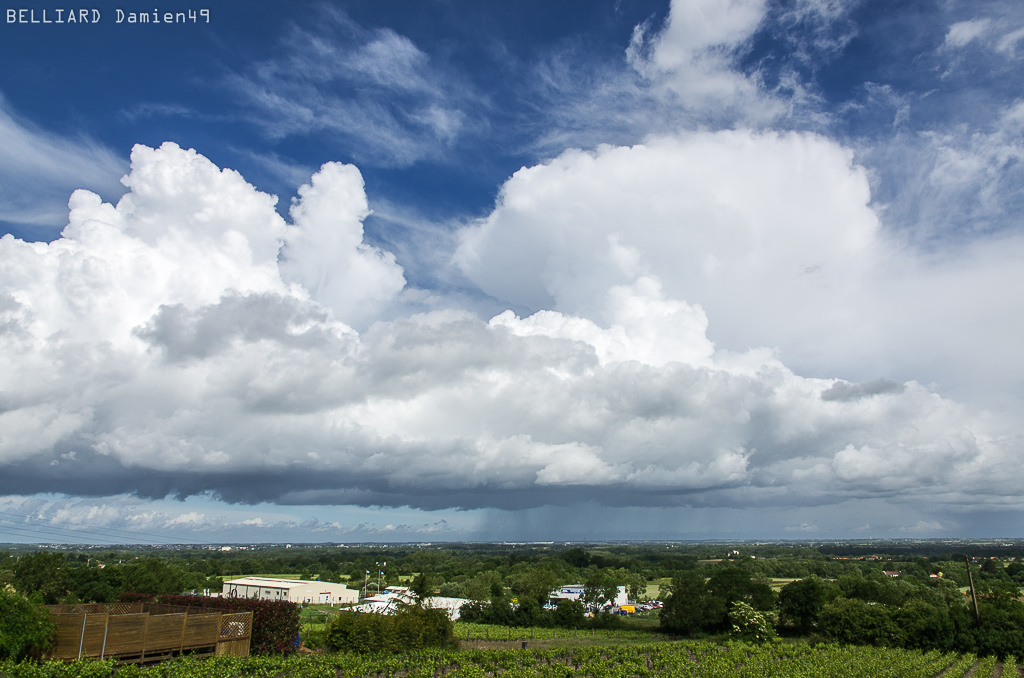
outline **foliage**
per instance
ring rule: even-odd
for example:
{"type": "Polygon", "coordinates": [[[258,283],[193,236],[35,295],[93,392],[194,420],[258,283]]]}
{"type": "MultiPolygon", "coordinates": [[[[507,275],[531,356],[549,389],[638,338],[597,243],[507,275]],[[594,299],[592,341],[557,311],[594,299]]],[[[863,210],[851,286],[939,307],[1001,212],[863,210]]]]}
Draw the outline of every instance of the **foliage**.
{"type": "Polygon", "coordinates": [[[780,612],[780,620],[784,625],[793,627],[802,633],[809,633],[816,625],[822,609],[826,603],[838,595],[838,590],[836,586],[815,576],[811,576],[804,579],[792,582],[782,588],[779,594],[780,612]]]}
{"type": "MultiPolygon", "coordinates": [[[[280,657],[219,657],[207,659],[189,658],[144,667],[130,666],[119,668],[117,678],[236,678],[240,676],[288,678],[365,678],[385,676],[476,678],[556,678],[576,676],[591,678],[625,678],[629,676],[691,676],[695,678],[740,678],[744,676],[798,676],[802,678],[863,678],[892,675],[901,678],[928,678],[941,674],[947,678],[962,678],[976,662],[975,656],[862,647],[821,646],[814,648],[804,644],[769,644],[758,646],[741,643],[682,642],[623,646],[572,647],[547,650],[489,650],[461,651],[430,649],[399,655],[346,653],[280,657]]],[[[0,664],[0,674],[12,678],[108,678],[113,671],[111,662],[52,662],[44,664],[0,664]]],[[[977,664],[979,678],[993,667],[991,661],[977,664]]]]}
{"type": "Polygon", "coordinates": [[[776,636],[775,630],[768,614],[754,609],[751,605],[741,601],[735,601],[732,606],[729,613],[729,619],[732,625],[732,632],[735,637],[741,640],[756,643],[768,642],[776,636]]]}
{"type": "Polygon", "coordinates": [[[945,650],[953,649],[956,629],[948,608],[938,605],[934,605],[922,599],[912,599],[895,612],[895,621],[899,632],[898,644],[903,647],[930,650],[934,649],[945,650]]]}
{"type": "Polygon", "coordinates": [[[672,582],[659,597],[668,604],[661,612],[662,628],[677,634],[728,632],[732,626],[726,614],[733,602],[742,601],[757,610],[779,614],[782,632],[808,634],[833,641],[849,637],[918,650],[954,650],[981,654],[1024,655],[1024,605],[1014,584],[1024,583],[1024,540],[1010,539],[997,544],[958,542],[952,554],[948,543],[938,541],[807,544],[636,544],[541,545],[457,544],[283,548],[269,545],[228,551],[194,548],[115,547],[35,551],[35,547],[12,548],[9,555],[0,552],[0,582],[9,582],[34,602],[110,601],[126,590],[170,592],[216,586],[220,577],[244,574],[306,574],[326,580],[350,575],[358,585],[385,560],[383,583],[409,582],[419,573],[430,573],[430,586],[446,595],[481,600],[490,620],[507,625],[584,627],[622,621],[611,616],[583,622],[576,610],[554,611],[542,609],[550,590],[561,583],[590,584],[589,601],[613,596],[610,585],[625,585],[633,599],[644,600],[648,582],[672,582]],[[964,553],[969,555],[980,598],[982,625],[978,627],[959,587],[968,583],[964,553]],[[776,596],[770,591],[770,579],[795,579],[776,596]],[[829,605],[834,633],[826,632],[820,617],[829,605]],[[694,576],[688,585],[678,579],[687,573],[694,576]],[[901,572],[899,577],[885,576],[883,570],[901,572]],[[840,599],[860,601],[861,605],[839,603],[840,599]]]}
{"type": "Polygon", "coordinates": [[[471,623],[459,620],[455,625],[456,638],[460,640],[505,640],[524,639],[545,640],[575,638],[587,638],[601,640],[613,639],[648,640],[664,640],[664,634],[652,629],[642,629],[629,626],[614,629],[592,628],[585,626],[574,626],[565,628],[553,627],[508,627],[471,623]]]}
{"type": "Polygon", "coordinates": [[[672,633],[692,635],[702,629],[719,625],[725,616],[726,610],[724,602],[709,590],[702,572],[698,570],[689,570],[678,573],[672,580],[671,593],[665,600],[659,616],[661,628],[672,633]]]}
{"type": "Polygon", "coordinates": [[[511,592],[515,594],[519,601],[531,600],[542,606],[547,602],[551,591],[558,587],[562,580],[562,574],[552,568],[541,566],[522,568],[511,577],[511,592]]]}
{"type": "Polygon", "coordinates": [[[122,582],[123,590],[155,594],[169,594],[196,589],[203,589],[206,578],[200,574],[190,571],[184,565],[159,558],[142,558],[121,567],[119,571],[122,582]]]}
{"type": "Polygon", "coordinates": [[[823,630],[828,636],[842,643],[860,645],[898,646],[900,637],[899,630],[892,610],[884,605],[858,599],[839,598],[825,605],[820,616],[820,623],[823,630]]]}
{"type": "Polygon", "coordinates": [[[552,626],[564,628],[571,628],[578,627],[583,619],[585,612],[585,608],[583,604],[577,600],[563,599],[556,604],[556,608],[552,614],[553,622],[552,626]]]}
{"type": "Polygon", "coordinates": [[[58,604],[67,593],[66,579],[65,575],[67,567],[65,558],[63,554],[44,552],[37,552],[19,557],[13,572],[13,584],[17,590],[46,604],[58,604]]]}
{"type": "Polygon", "coordinates": [[[413,579],[409,586],[410,590],[415,596],[417,601],[420,603],[432,594],[435,588],[434,579],[428,572],[419,572],[413,579]]]}
{"type": "Polygon", "coordinates": [[[173,605],[208,608],[240,612],[253,611],[253,624],[251,632],[250,652],[257,655],[278,654],[289,654],[297,649],[296,640],[299,636],[300,626],[300,614],[298,604],[290,602],[239,598],[226,598],[195,596],[174,596],[166,595],[159,598],[160,602],[173,605]]]}
{"type": "Polygon", "coordinates": [[[335,616],[328,625],[326,644],[330,649],[364,654],[406,652],[428,648],[449,648],[455,645],[453,625],[444,610],[426,608],[418,606],[403,605],[393,614],[388,615],[368,613],[343,612],[335,616]]]}
{"type": "Polygon", "coordinates": [[[10,659],[19,660],[38,656],[52,645],[56,632],[56,625],[48,611],[30,602],[23,596],[12,591],[0,588],[0,659],[10,659]]]}
{"type": "Polygon", "coordinates": [[[707,587],[709,591],[723,602],[726,609],[730,609],[734,602],[741,601],[746,603],[758,610],[769,610],[775,607],[777,596],[763,577],[755,577],[747,570],[737,567],[727,566],[715,570],[707,582],[707,587]]]}
{"type": "Polygon", "coordinates": [[[588,629],[607,629],[624,628],[625,622],[622,617],[604,612],[586,616],[586,608],[581,601],[564,599],[559,601],[555,610],[542,609],[533,599],[527,599],[515,604],[503,599],[496,599],[486,603],[472,601],[463,605],[460,609],[460,617],[464,622],[509,627],[565,628],[588,629]]]}
{"type": "Polygon", "coordinates": [[[588,570],[581,597],[581,601],[588,610],[597,611],[614,601],[618,592],[616,581],[600,570],[594,568],[588,570]]]}

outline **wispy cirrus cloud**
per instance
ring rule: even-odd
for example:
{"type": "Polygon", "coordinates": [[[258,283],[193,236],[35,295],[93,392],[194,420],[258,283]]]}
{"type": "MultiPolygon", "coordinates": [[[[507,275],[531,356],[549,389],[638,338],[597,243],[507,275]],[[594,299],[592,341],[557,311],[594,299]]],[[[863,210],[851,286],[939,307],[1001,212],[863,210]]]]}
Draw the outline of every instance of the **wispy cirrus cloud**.
{"type": "Polygon", "coordinates": [[[259,113],[247,117],[271,139],[315,134],[334,139],[336,144],[359,160],[386,166],[404,167],[423,159],[435,160],[462,137],[469,122],[467,111],[476,95],[461,76],[419,49],[410,39],[386,28],[363,28],[340,10],[324,7],[318,10],[320,22],[315,28],[292,23],[281,42],[282,57],[260,61],[243,71],[229,75],[226,83],[259,113]]]}
{"type": "Polygon", "coordinates": [[[84,187],[104,194],[110,199],[116,199],[124,190],[118,181],[127,168],[126,163],[108,148],[86,137],[64,136],[41,128],[19,117],[0,95],[0,220],[8,224],[51,229],[66,218],[67,198],[74,189],[84,187]]]}

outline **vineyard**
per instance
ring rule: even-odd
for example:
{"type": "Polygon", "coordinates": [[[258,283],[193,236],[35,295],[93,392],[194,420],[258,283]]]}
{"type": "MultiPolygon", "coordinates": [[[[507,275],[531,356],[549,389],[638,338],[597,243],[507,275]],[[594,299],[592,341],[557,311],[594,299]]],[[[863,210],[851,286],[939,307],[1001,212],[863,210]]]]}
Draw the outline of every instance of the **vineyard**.
{"type": "Polygon", "coordinates": [[[621,639],[657,641],[665,638],[665,635],[655,630],[631,629],[576,629],[529,627],[510,627],[487,624],[455,622],[455,637],[463,642],[486,641],[535,641],[581,639],[589,638],[602,640],[621,639]]]}
{"type": "Polygon", "coordinates": [[[998,666],[993,658],[978,660],[974,656],[867,647],[812,646],[801,644],[750,645],[741,643],[682,641],[626,647],[580,647],[539,650],[491,650],[427,651],[403,655],[326,654],[283,657],[216,658],[208,659],[187,658],[146,667],[131,665],[116,668],[109,662],[0,664],[1,678],[152,678],[589,678],[664,677],[711,678],[960,678],[1006,678],[1019,675],[1013,658],[998,666]]]}

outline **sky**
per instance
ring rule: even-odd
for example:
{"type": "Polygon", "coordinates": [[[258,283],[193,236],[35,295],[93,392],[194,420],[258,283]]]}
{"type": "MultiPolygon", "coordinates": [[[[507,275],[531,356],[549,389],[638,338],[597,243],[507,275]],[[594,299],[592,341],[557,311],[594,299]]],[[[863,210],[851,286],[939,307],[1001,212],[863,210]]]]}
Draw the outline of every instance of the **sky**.
{"type": "Polygon", "coordinates": [[[1023,536],[1024,438],[1024,9],[1017,0],[572,0],[550,2],[218,0],[207,5],[91,2],[83,15],[36,0],[3,5],[0,33],[0,387],[0,541],[142,543],[921,538],[1023,536]]]}

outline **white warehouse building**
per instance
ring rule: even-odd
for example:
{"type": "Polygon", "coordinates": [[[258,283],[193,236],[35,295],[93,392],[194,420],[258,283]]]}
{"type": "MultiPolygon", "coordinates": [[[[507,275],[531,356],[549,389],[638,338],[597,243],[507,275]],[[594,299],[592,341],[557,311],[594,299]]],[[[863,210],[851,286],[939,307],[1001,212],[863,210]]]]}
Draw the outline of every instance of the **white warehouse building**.
{"type": "Polygon", "coordinates": [[[222,597],[255,598],[263,600],[285,601],[297,603],[332,604],[348,604],[357,603],[359,599],[358,590],[349,589],[346,585],[328,582],[257,577],[245,577],[223,582],[222,597]]]}

